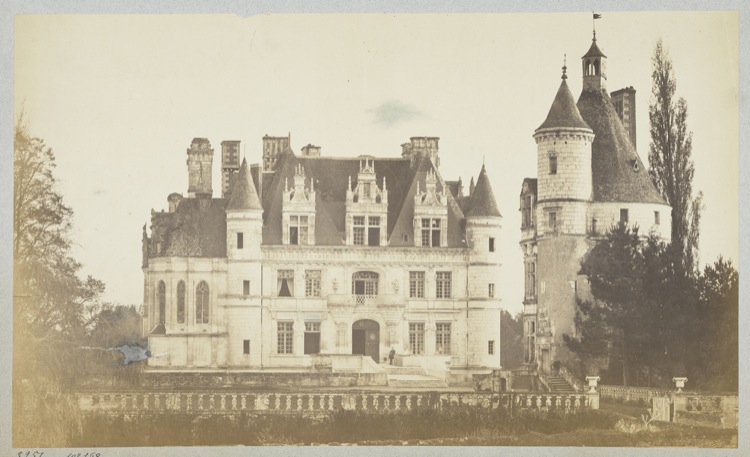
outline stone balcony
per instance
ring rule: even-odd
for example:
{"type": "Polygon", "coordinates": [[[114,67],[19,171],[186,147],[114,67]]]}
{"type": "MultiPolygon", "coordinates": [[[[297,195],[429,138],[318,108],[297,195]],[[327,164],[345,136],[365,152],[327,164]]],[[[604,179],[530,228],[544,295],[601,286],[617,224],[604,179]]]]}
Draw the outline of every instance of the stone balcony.
{"type": "Polygon", "coordinates": [[[366,306],[389,307],[406,307],[406,300],[403,296],[390,294],[372,295],[355,295],[331,294],[327,296],[328,307],[347,307],[366,306]]]}

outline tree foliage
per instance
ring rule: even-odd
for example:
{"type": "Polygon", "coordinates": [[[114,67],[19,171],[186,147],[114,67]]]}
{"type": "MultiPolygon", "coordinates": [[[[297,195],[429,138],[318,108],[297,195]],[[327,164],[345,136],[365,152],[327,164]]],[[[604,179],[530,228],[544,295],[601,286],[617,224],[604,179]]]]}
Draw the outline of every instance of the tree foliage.
{"type": "Polygon", "coordinates": [[[719,390],[738,391],[738,328],[739,276],[737,270],[733,267],[731,262],[720,257],[713,265],[707,265],[698,281],[698,288],[701,310],[700,318],[702,323],[703,342],[700,346],[702,359],[705,363],[706,378],[704,383],[712,383],[714,388],[719,390]]]}
{"type": "Polygon", "coordinates": [[[524,352],[523,321],[523,315],[519,314],[514,317],[508,312],[502,309],[501,316],[501,340],[500,344],[501,358],[501,363],[504,369],[514,369],[520,367],[523,361],[524,352]]]}
{"type": "Polygon", "coordinates": [[[694,200],[692,187],[694,172],[694,164],[692,158],[692,133],[687,130],[687,103],[685,99],[676,97],[677,84],[671,59],[661,40],[658,40],[652,59],[653,68],[652,77],[652,96],[649,108],[651,142],[649,152],[649,173],[654,183],[672,208],[672,248],[681,255],[681,261],[686,273],[691,275],[697,271],[697,258],[700,214],[702,207],[702,196],[701,192],[694,200]]]}
{"type": "Polygon", "coordinates": [[[619,224],[610,229],[607,237],[595,246],[581,264],[581,273],[588,276],[592,294],[596,301],[579,299],[576,321],[578,335],[574,337],[567,335],[563,337],[570,349],[587,359],[606,357],[613,363],[621,363],[622,384],[628,385],[629,366],[638,359],[637,354],[642,345],[644,328],[638,320],[638,309],[643,300],[645,263],[637,228],[633,229],[624,224],[619,224]]]}
{"type": "MultiPolygon", "coordinates": [[[[13,202],[14,214],[13,251],[14,259],[13,292],[14,327],[13,376],[13,437],[15,447],[64,446],[80,427],[80,418],[70,393],[92,368],[92,364],[107,359],[100,354],[90,357],[80,348],[92,342],[93,330],[104,332],[103,322],[114,319],[100,312],[106,307],[101,300],[105,284],[91,276],[80,278],[81,265],[72,257],[70,234],[73,212],[65,203],[54,174],[56,157],[43,140],[31,135],[22,115],[15,124],[14,141],[14,189],[13,202]]],[[[112,324],[108,331],[114,335],[112,324]]]]}
{"type": "Polygon", "coordinates": [[[673,376],[688,376],[694,388],[737,390],[737,317],[738,283],[736,270],[721,258],[697,277],[685,275],[681,264],[682,258],[655,236],[640,237],[637,230],[620,224],[609,231],[605,239],[598,243],[582,262],[581,272],[589,277],[591,297],[578,299],[575,336],[563,335],[568,348],[577,354],[589,373],[599,370],[604,382],[669,387],[673,376]]]}

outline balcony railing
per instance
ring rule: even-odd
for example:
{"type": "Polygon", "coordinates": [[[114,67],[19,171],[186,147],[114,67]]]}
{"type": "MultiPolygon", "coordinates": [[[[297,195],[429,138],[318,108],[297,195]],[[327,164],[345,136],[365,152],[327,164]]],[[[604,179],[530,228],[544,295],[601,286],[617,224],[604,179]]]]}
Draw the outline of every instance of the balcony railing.
{"type": "Polygon", "coordinates": [[[403,296],[393,295],[360,295],[356,294],[352,295],[332,294],[327,296],[328,306],[378,306],[382,307],[395,306],[401,307],[406,306],[406,301],[403,296]]]}

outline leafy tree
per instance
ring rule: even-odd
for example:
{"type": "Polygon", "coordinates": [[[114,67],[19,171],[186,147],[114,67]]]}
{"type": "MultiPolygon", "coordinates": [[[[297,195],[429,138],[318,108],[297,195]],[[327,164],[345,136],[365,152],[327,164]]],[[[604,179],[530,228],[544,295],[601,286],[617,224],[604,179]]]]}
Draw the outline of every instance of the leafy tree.
{"type": "Polygon", "coordinates": [[[523,314],[519,313],[515,318],[508,312],[502,309],[501,316],[501,342],[500,346],[501,356],[501,362],[504,369],[512,369],[520,367],[523,361],[524,348],[523,325],[523,314]]]}
{"type": "Polygon", "coordinates": [[[616,360],[620,360],[623,385],[628,385],[629,362],[636,358],[636,352],[640,349],[643,327],[639,319],[638,311],[643,300],[644,260],[637,228],[631,230],[626,224],[619,224],[611,228],[606,238],[594,246],[581,265],[581,273],[588,276],[594,301],[579,300],[578,315],[576,319],[578,336],[574,337],[567,335],[563,336],[571,350],[588,359],[605,357],[609,358],[611,365],[616,360]]]}
{"type": "Polygon", "coordinates": [[[700,364],[703,369],[703,387],[724,390],[738,391],[738,316],[739,286],[738,273],[731,263],[720,257],[713,265],[707,265],[698,281],[698,288],[701,310],[701,328],[700,349],[702,349],[700,364]]]}
{"type": "Polygon", "coordinates": [[[71,242],[69,236],[73,212],[64,202],[54,177],[55,159],[52,151],[42,140],[31,135],[22,115],[14,127],[14,222],[13,245],[14,264],[13,287],[14,300],[13,433],[15,445],[62,446],[80,422],[68,394],[83,370],[77,369],[82,362],[74,350],[82,342],[94,322],[100,306],[99,298],[104,290],[104,283],[89,276],[84,281],[78,276],[81,266],[70,254],[71,242]]]}
{"type": "Polygon", "coordinates": [[[140,344],[142,339],[141,330],[141,317],[134,306],[105,304],[103,308],[96,316],[94,325],[89,335],[90,345],[95,347],[110,348],[117,345],[128,344],[140,344]]]}
{"type": "Polygon", "coordinates": [[[654,183],[672,207],[672,248],[680,255],[685,274],[692,275],[697,271],[700,212],[702,208],[702,192],[694,200],[692,185],[694,173],[694,164],[692,158],[692,133],[687,130],[687,102],[681,97],[677,99],[675,95],[677,86],[671,59],[661,40],[656,45],[652,59],[653,69],[652,76],[653,84],[649,113],[651,140],[649,154],[649,173],[654,183]]]}

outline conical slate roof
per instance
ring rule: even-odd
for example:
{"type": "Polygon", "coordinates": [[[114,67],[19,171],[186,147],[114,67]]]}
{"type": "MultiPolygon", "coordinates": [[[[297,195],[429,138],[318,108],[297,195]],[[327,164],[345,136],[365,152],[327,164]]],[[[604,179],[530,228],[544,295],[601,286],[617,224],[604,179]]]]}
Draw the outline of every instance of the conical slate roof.
{"type": "Polygon", "coordinates": [[[616,112],[609,96],[604,92],[596,90],[584,90],[578,101],[578,108],[583,118],[594,131],[595,136],[592,146],[592,170],[593,200],[600,202],[617,202],[667,204],[664,199],[654,186],[616,112]]]}
{"type": "Polygon", "coordinates": [[[587,52],[582,58],[593,57],[607,57],[603,53],[599,48],[596,42],[596,38],[594,36],[591,46],[587,52]]]}
{"type": "Polygon", "coordinates": [[[563,78],[558,91],[553,102],[546,119],[543,123],[537,130],[549,128],[579,128],[590,129],[589,125],[583,119],[577,107],[572,94],[566,82],[565,74],[563,78]]]}
{"type": "Polygon", "coordinates": [[[483,166],[478,177],[476,185],[468,203],[468,207],[465,214],[467,218],[470,217],[502,217],[497,205],[484,165],[483,166]]]}
{"type": "Polygon", "coordinates": [[[249,168],[245,159],[243,161],[235,181],[235,183],[227,209],[228,210],[263,210],[257,192],[255,188],[249,168]]]}

